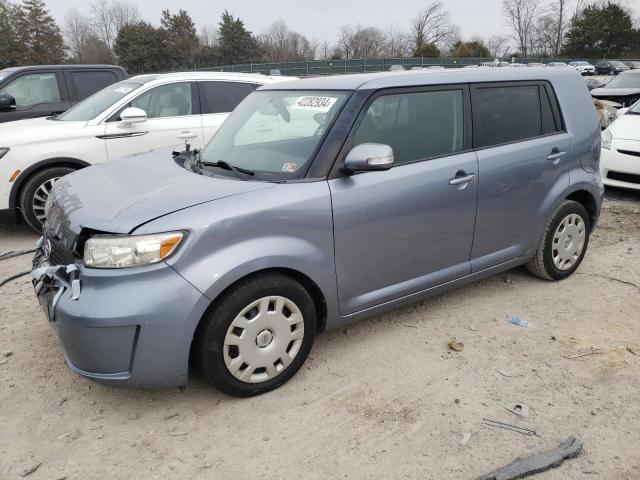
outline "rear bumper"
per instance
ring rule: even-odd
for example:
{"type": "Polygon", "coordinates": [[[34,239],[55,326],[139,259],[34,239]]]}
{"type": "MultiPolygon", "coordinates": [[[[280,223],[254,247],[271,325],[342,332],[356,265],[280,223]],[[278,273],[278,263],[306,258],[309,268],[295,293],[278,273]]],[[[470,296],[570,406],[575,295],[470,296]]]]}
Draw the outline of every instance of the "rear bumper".
{"type": "MultiPolygon", "coordinates": [[[[80,295],[74,300],[70,280],[62,267],[37,294],[40,302],[51,324],[57,333],[69,367],[78,374],[105,383],[141,388],[166,388],[184,385],[187,381],[189,353],[194,331],[209,302],[203,295],[165,263],[154,266],[115,270],[86,269],[79,265],[80,295]]],[[[34,260],[35,266],[48,266],[39,252],[34,260]]]]}
{"type": "Polygon", "coordinates": [[[614,143],[611,150],[602,149],[600,164],[600,170],[604,185],[608,186],[638,190],[640,190],[640,156],[627,155],[617,151],[614,143]]]}

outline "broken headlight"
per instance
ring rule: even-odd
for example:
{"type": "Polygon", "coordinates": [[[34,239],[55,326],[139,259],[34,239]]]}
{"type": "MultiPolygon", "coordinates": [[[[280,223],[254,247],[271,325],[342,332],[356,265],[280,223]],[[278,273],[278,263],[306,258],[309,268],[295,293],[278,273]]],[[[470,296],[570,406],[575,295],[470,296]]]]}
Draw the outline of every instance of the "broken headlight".
{"type": "Polygon", "coordinates": [[[141,266],[154,264],[166,259],[176,251],[186,236],[184,232],[171,232],[158,234],[125,236],[115,235],[97,235],[87,240],[84,246],[84,263],[87,267],[96,268],[123,268],[141,266]]]}

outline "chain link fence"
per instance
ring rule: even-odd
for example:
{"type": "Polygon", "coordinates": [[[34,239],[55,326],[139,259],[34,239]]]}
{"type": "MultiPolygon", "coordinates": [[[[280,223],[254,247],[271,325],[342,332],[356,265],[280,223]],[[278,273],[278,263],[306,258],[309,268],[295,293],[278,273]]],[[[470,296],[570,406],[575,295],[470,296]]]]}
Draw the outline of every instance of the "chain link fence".
{"type": "MultiPolygon", "coordinates": [[[[319,60],[296,62],[256,63],[239,64],[202,68],[198,70],[219,71],[270,74],[301,77],[359,73],[366,73],[387,71],[398,65],[405,69],[437,67],[452,68],[461,68],[481,65],[502,66],[507,66],[511,63],[523,64],[538,63],[546,64],[552,62],[568,62],[576,59],[528,58],[524,59],[519,58],[506,62],[499,63],[493,58],[417,57],[399,57],[392,58],[353,59],[347,60],[319,60]]],[[[600,60],[592,59],[579,59],[589,61],[593,64],[600,60]]]]}

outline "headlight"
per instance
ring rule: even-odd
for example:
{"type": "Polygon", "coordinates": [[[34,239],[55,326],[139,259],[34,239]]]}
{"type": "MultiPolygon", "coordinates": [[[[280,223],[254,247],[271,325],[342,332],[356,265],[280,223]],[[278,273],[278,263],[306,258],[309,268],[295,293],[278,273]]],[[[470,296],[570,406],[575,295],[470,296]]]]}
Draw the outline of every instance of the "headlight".
{"type": "Polygon", "coordinates": [[[9,151],[11,149],[4,147],[2,148],[0,148],[0,159],[4,157],[9,151]]]}
{"type": "Polygon", "coordinates": [[[97,235],[86,241],[84,248],[84,262],[87,267],[98,268],[123,268],[155,264],[167,258],[175,252],[185,237],[184,232],[170,232],[158,234],[131,236],[105,235],[97,235]]]}
{"type": "Polygon", "coordinates": [[[606,129],[602,132],[601,137],[601,144],[602,148],[609,150],[611,149],[612,139],[613,139],[611,131],[608,129],[606,129]]]}

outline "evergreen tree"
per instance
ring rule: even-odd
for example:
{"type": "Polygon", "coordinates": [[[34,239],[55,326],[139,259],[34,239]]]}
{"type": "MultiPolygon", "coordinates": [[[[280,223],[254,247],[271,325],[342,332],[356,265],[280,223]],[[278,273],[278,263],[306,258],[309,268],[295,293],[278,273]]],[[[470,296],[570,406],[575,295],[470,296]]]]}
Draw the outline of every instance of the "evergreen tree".
{"type": "Polygon", "coordinates": [[[47,9],[43,0],[24,0],[18,11],[17,19],[16,38],[25,47],[21,56],[18,60],[19,64],[32,64],[37,65],[61,63],[65,56],[65,48],[60,29],[47,9]]]}
{"type": "Polygon", "coordinates": [[[194,22],[186,10],[180,9],[177,14],[172,15],[168,9],[162,11],[161,21],[160,19],[161,27],[166,31],[167,45],[166,52],[170,68],[175,69],[187,69],[196,67],[196,57],[198,53],[199,42],[194,22]]]}
{"type": "Polygon", "coordinates": [[[220,62],[223,64],[230,64],[245,63],[261,59],[261,52],[256,40],[250,31],[247,31],[242,20],[238,18],[236,19],[225,9],[219,24],[219,44],[220,62]]]}
{"type": "Polygon", "coordinates": [[[118,32],[114,45],[114,51],[120,65],[124,67],[129,73],[145,73],[165,71],[170,68],[170,60],[167,56],[167,32],[162,28],[156,28],[146,22],[139,22],[134,24],[125,25],[118,32]]]}
{"type": "Polygon", "coordinates": [[[605,4],[592,4],[583,9],[572,21],[566,37],[566,44],[563,52],[566,56],[592,58],[614,58],[621,57],[633,50],[638,41],[638,31],[633,28],[633,22],[629,11],[615,3],[609,2],[605,4]]]}
{"type": "Polygon", "coordinates": [[[0,68],[18,65],[19,61],[24,55],[24,46],[18,41],[16,28],[18,19],[18,8],[14,5],[4,0],[0,0],[0,68]]]}

